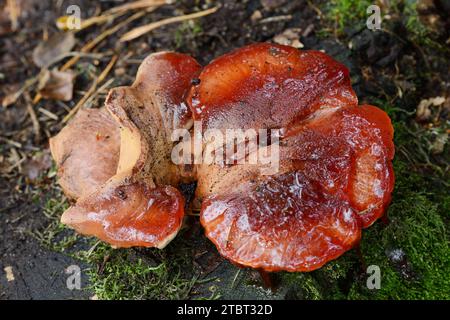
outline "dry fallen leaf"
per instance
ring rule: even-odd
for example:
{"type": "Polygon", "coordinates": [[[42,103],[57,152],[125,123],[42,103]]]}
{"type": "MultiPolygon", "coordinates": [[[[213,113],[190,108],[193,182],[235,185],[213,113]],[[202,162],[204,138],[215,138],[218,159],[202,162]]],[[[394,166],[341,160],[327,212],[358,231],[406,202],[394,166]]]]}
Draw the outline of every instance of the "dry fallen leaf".
{"type": "Polygon", "coordinates": [[[40,76],[38,87],[40,95],[44,98],[49,99],[67,101],[71,101],[73,94],[73,84],[75,76],[73,72],[69,71],[60,71],[56,70],[49,71],[47,70],[43,72],[41,78],[40,76]]]}
{"type": "Polygon", "coordinates": [[[2,2],[0,5],[0,35],[4,35],[13,32],[17,31],[19,27],[19,20],[23,12],[28,9],[28,2],[21,0],[7,0],[2,2]]]}
{"type": "Polygon", "coordinates": [[[23,172],[26,177],[32,181],[37,179],[44,172],[50,168],[52,164],[52,159],[48,150],[45,150],[44,152],[34,155],[31,159],[27,159],[24,163],[22,167],[23,172]]]}
{"type": "Polygon", "coordinates": [[[419,121],[425,121],[430,120],[432,113],[431,107],[434,106],[438,106],[442,105],[445,101],[446,99],[443,97],[438,96],[433,98],[425,99],[421,100],[417,108],[416,113],[416,119],[419,121]]]}
{"type": "Polygon", "coordinates": [[[441,154],[444,150],[445,146],[448,142],[449,134],[446,132],[437,135],[434,141],[431,145],[431,152],[434,154],[441,154]]]}
{"type": "Polygon", "coordinates": [[[52,36],[46,41],[41,42],[33,51],[33,60],[36,65],[42,68],[47,68],[54,63],[57,62],[67,56],[75,44],[75,38],[73,32],[66,32],[62,33],[57,33],[52,36]]]}
{"type": "Polygon", "coordinates": [[[12,266],[8,266],[4,268],[4,270],[6,274],[6,278],[8,282],[14,281],[15,279],[12,266]]]}
{"type": "Polygon", "coordinates": [[[304,47],[299,38],[300,38],[300,34],[302,30],[299,28],[288,28],[281,33],[277,35],[273,38],[273,41],[278,44],[284,45],[288,45],[299,49],[304,47]]]}

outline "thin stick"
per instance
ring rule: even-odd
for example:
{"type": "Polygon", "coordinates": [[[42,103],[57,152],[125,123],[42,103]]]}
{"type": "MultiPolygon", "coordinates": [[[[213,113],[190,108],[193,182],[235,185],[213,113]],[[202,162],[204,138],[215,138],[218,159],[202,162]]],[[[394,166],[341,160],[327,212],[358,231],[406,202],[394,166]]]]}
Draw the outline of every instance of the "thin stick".
{"type": "Polygon", "coordinates": [[[30,87],[34,85],[34,84],[38,82],[38,76],[34,76],[34,77],[27,79],[24,84],[19,90],[12,94],[8,95],[3,99],[2,104],[3,107],[7,107],[12,104],[16,102],[19,97],[30,87]]]}
{"type": "MultiPolygon", "coordinates": [[[[89,42],[81,48],[80,53],[88,53],[94,48],[102,41],[112,34],[116,32],[123,27],[129,23],[145,15],[149,11],[141,11],[136,13],[120,23],[115,26],[111,28],[106,30],[98,36],[89,42]]],[[[60,69],[60,71],[65,71],[71,67],[76,63],[77,63],[81,56],[78,55],[73,57],[64,64],[60,69]]],[[[41,100],[42,96],[38,93],[37,93],[33,100],[33,103],[36,104],[41,100]]]]}
{"type": "Polygon", "coordinates": [[[40,125],[35,111],[31,103],[31,98],[28,92],[25,95],[26,105],[27,111],[29,115],[33,125],[33,130],[35,134],[35,140],[38,141],[40,137],[40,125]]]}
{"type": "Polygon", "coordinates": [[[120,39],[121,42],[129,41],[139,37],[153,30],[165,25],[178,22],[199,18],[216,12],[220,7],[214,7],[209,9],[202,11],[194,13],[165,19],[135,28],[123,35],[120,39]]]}
{"type": "Polygon", "coordinates": [[[125,14],[127,12],[119,12],[115,14],[112,14],[96,16],[86,19],[81,22],[81,28],[73,31],[77,32],[81,31],[93,25],[98,25],[117,18],[125,14]]]}
{"type": "Polygon", "coordinates": [[[105,13],[112,13],[131,10],[149,7],[156,6],[162,6],[162,5],[170,3],[170,1],[162,0],[139,0],[133,2],[124,4],[122,5],[116,6],[106,11],[105,13]]]}
{"type": "Polygon", "coordinates": [[[18,28],[18,21],[20,14],[20,8],[16,1],[14,0],[7,0],[6,6],[8,10],[9,14],[10,21],[11,23],[11,27],[12,31],[16,31],[18,28]]]}
{"type": "Polygon", "coordinates": [[[48,110],[41,107],[38,110],[38,111],[47,116],[47,117],[57,121],[60,118],[55,114],[53,113],[48,110]]]}
{"type": "Polygon", "coordinates": [[[94,94],[99,83],[100,84],[105,79],[111,70],[118,58],[118,57],[119,56],[115,55],[108,64],[98,77],[94,80],[91,86],[84,96],[83,96],[73,109],[63,118],[62,122],[65,123],[74,115],[78,112],[78,110],[82,107],[92,94],[94,94]]]}
{"type": "MultiPolygon", "coordinates": [[[[131,22],[145,15],[146,11],[141,11],[134,14],[125,20],[113,27],[104,31],[98,36],[89,42],[81,48],[80,52],[84,53],[88,53],[94,48],[101,42],[109,36],[113,34],[126,25],[131,22]]],[[[75,56],[68,61],[61,67],[61,71],[65,71],[72,66],[79,60],[80,56],[75,56]]]]}
{"type": "Polygon", "coordinates": [[[106,89],[112,84],[115,79],[113,78],[111,78],[100,87],[97,89],[95,91],[86,101],[85,104],[89,106],[89,105],[96,96],[101,92],[106,89]]]}
{"type": "Polygon", "coordinates": [[[9,139],[5,137],[0,136],[0,141],[3,141],[17,148],[22,148],[22,144],[13,140],[9,139]]]}

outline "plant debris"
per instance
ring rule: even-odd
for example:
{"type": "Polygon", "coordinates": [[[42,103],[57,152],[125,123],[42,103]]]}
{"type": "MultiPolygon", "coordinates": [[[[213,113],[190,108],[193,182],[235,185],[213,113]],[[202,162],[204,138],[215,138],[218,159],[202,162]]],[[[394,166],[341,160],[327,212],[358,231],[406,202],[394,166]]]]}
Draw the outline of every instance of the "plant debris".
{"type": "Polygon", "coordinates": [[[50,37],[47,41],[40,42],[38,46],[34,49],[33,54],[33,61],[37,66],[45,69],[64,58],[68,56],[67,55],[75,45],[75,35],[71,32],[62,32],[60,33],[56,33],[50,37]]]}
{"type": "Polygon", "coordinates": [[[73,94],[73,90],[75,75],[72,71],[59,71],[55,69],[50,71],[44,70],[41,74],[38,85],[38,91],[41,96],[46,99],[51,99],[64,101],[68,101],[72,100],[73,94]]]}

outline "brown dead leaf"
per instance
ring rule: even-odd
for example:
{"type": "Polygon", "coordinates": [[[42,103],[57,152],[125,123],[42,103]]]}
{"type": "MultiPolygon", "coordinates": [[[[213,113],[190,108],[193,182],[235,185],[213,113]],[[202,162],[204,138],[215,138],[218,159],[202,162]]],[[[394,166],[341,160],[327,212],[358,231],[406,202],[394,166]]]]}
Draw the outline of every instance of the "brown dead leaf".
{"type": "Polygon", "coordinates": [[[46,41],[41,42],[33,51],[33,60],[36,65],[42,68],[47,68],[54,63],[57,62],[67,56],[67,55],[75,45],[75,38],[73,32],[64,32],[62,33],[57,33],[53,35],[46,41]]]}
{"type": "Polygon", "coordinates": [[[5,0],[0,6],[0,36],[12,32],[17,31],[19,23],[19,19],[22,13],[22,8],[24,5],[24,1],[12,0],[5,0]]]}
{"type": "Polygon", "coordinates": [[[444,150],[445,146],[448,142],[449,135],[446,131],[445,133],[438,134],[431,145],[431,152],[434,154],[441,154],[444,150]]]}
{"type": "Polygon", "coordinates": [[[43,151],[45,152],[41,152],[35,155],[30,159],[26,159],[22,167],[23,172],[25,176],[32,181],[35,180],[51,167],[52,163],[52,159],[48,150],[43,151]]]}
{"type": "Polygon", "coordinates": [[[14,0],[7,0],[7,8],[8,10],[11,23],[11,29],[14,31],[16,31],[18,27],[18,20],[21,14],[21,9],[20,2],[18,2],[14,0]]]}
{"type": "Polygon", "coordinates": [[[443,97],[438,96],[433,98],[425,99],[421,100],[417,108],[416,113],[416,117],[417,121],[423,122],[424,121],[430,120],[432,115],[432,108],[434,105],[434,107],[442,105],[442,104],[447,100],[443,97]]]}
{"type": "Polygon", "coordinates": [[[40,78],[38,86],[39,92],[41,96],[47,99],[59,100],[66,101],[71,101],[73,94],[73,85],[75,76],[73,72],[69,71],[59,71],[55,69],[51,71],[45,70],[40,78]]]}
{"type": "Polygon", "coordinates": [[[289,28],[285,30],[280,34],[276,35],[273,39],[274,42],[278,44],[284,45],[288,45],[299,49],[304,47],[300,40],[300,34],[302,30],[299,28],[289,28]]]}

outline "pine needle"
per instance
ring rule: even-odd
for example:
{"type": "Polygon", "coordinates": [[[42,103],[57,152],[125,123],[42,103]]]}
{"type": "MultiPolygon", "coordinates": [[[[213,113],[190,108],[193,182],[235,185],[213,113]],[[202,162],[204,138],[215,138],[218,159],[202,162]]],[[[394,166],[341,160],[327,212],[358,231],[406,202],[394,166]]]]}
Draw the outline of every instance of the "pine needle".
{"type": "Polygon", "coordinates": [[[91,86],[84,96],[83,96],[73,109],[63,118],[62,122],[65,123],[74,116],[85,103],[89,98],[91,95],[95,93],[98,85],[105,80],[105,79],[111,70],[118,58],[118,57],[119,56],[115,55],[108,64],[98,77],[94,80],[91,86]]]}
{"type": "Polygon", "coordinates": [[[162,0],[139,0],[133,2],[124,4],[122,5],[116,6],[106,11],[105,13],[112,13],[121,12],[149,7],[157,7],[161,6],[165,4],[168,4],[172,1],[162,0]]]}
{"type": "MultiPolygon", "coordinates": [[[[83,46],[80,51],[82,53],[88,53],[98,45],[98,44],[111,35],[115,33],[123,27],[135,20],[143,16],[150,11],[151,11],[157,8],[155,7],[144,11],[140,11],[134,14],[125,20],[114,26],[106,30],[99,35],[95,38],[83,46]]],[[[78,55],[73,57],[64,64],[60,69],[60,71],[66,71],[78,62],[82,55],[78,55]]],[[[37,93],[33,100],[33,104],[37,104],[41,100],[42,96],[38,93],[37,93]]]]}
{"type": "Polygon", "coordinates": [[[214,7],[209,9],[202,11],[194,13],[165,19],[135,28],[123,35],[120,39],[121,42],[129,41],[137,38],[145,34],[162,26],[173,23],[199,18],[216,12],[220,7],[214,7]]]}

